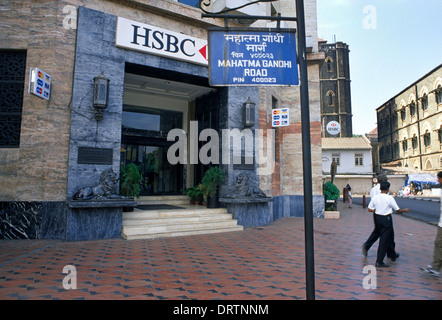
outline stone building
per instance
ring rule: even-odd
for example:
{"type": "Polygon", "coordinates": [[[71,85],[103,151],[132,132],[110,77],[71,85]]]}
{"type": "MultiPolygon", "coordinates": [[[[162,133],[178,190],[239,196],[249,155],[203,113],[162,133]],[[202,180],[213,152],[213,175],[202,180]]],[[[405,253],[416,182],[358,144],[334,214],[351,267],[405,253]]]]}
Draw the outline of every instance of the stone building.
{"type": "Polygon", "coordinates": [[[319,43],[319,51],[325,53],[326,57],[320,71],[321,103],[321,117],[323,137],[352,137],[353,133],[352,128],[351,84],[350,75],[349,54],[350,50],[348,45],[342,42],[331,43],[321,40],[319,43]],[[335,121],[340,124],[341,130],[339,135],[332,135],[327,132],[326,127],[330,121],[335,121]]]}
{"type": "Polygon", "coordinates": [[[378,128],[378,139],[380,146],[380,161],[383,165],[394,166],[404,172],[438,172],[442,167],[442,65],[439,65],[403,90],[376,109],[378,128]]]}
{"type": "MultiPolygon", "coordinates": [[[[112,201],[104,201],[89,207],[72,200],[81,188],[97,186],[104,172],[113,172],[119,178],[123,166],[129,163],[143,166],[143,195],[182,195],[184,189],[198,184],[209,165],[191,161],[191,151],[183,163],[174,164],[167,160],[168,149],[174,142],[166,138],[171,129],[183,129],[188,139],[189,151],[193,142],[191,135],[196,126],[196,135],[208,127],[220,132],[224,129],[244,129],[243,108],[248,99],[256,105],[252,132],[270,134],[272,129],[272,108],[286,108],[290,109],[290,125],[274,129],[274,170],[260,175],[261,154],[254,153],[254,164],[219,163],[220,168],[226,173],[226,181],[219,191],[219,197],[228,200],[223,203],[243,226],[264,225],[285,216],[303,216],[303,180],[299,87],[252,87],[246,86],[210,87],[208,79],[208,68],[204,44],[208,35],[208,28],[225,26],[222,19],[203,19],[197,1],[113,0],[61,0],[55,1],[3,0],[0,12],[0,86],[1,90],[0,129],[0,237],[32,238],[76,240],[121,237],[123,208],[112,201]],[[244,177],[270,201],[227,201],[236,197],[234,187],[240,177],[244,177]],[[38,71],[44,71],[50,78],[50,95],[41,97],[29,91],[38,90],[38,71]],[[97,95],[107,88],[108,96],[97,95]],[[36,78],[31,77],[31,67],[35,72],[36,78]],[[120,40],[132,43],[122,46],[120,40]],[[163,52],[147,52],[146,48],[163,52]],[[132,33],[122,31],[127,26],[132,33]],[[181,50],[181,56],[173,55],[181,50]]],[[[311,127],[314,217],[323,217],[319,69],[324,56],[318,50],[317,43],[310,42],[308,62],[311,127]]],[[[295,1],[282,0],[274,3],[260,3],[256,10],[262,15],[296,16],[295,1]]],[[[306,0],[305,4],[306,32],[309,39],[317,39],[316,0],[306,0]]],[[[255,21],[252,26],[268,26],[266,21],[255,21]]],[[[230,21],[231,26],[240,26],[236,21],[230,21]]],[[[287,21],[286,26],[293,28],[294,24],[287,21]]]]}

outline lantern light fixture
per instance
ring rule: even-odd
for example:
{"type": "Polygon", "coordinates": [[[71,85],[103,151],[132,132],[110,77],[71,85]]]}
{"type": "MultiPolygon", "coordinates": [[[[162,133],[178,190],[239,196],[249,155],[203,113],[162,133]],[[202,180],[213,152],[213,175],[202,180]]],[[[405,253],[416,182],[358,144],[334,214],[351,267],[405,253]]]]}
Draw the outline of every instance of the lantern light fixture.
{"type": "Polygon", "coordinates": [[[107,108],[109,101],[109,84],[110,80],[103,75],[103,73],[98,76],[94,78],[93,91],[93,104],[95,111],[95,118],[98,122],[103,119],[103,111],[107,108]]]}
{"type": "Polygon", "coordinates": [[[255,108],[256,104],[255,103],[251,101],[250,97],[248,97],[248,100],[243,104],[244,110],[244,126],[247,127],[253,127],[255,124],[255,108]]]}

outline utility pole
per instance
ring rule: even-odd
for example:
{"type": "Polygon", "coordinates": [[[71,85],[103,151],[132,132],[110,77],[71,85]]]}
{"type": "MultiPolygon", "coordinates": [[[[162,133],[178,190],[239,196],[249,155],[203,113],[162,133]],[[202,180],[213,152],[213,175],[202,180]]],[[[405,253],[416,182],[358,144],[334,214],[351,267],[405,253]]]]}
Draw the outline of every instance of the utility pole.
{"type": "Polygon", "coordinates": [[[302,139],[303,167],[304,197],[305,253],[306,277],[306,296],[307,300],[315,300],[315,286],[314,263],[314,247],[313,224],[313,202],[312,187],[311,150],[309,102],[307,61],[306,42],[305,23],[304,4],[304,0],[296,0],[296,11],[298,39],[298,57],[300,68],[300,85],[301,107],[302,139]]]}

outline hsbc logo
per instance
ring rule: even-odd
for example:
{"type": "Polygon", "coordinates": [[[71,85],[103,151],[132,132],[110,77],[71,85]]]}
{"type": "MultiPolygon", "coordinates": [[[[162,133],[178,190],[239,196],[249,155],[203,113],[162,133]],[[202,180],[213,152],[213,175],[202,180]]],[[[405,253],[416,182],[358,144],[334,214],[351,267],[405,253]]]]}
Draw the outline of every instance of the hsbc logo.
{"type": "Polygon", "coordinates": [[[202,65],[208,65],[207,54],[207,42],[206,40],[193,37],[179,33],[149,25],[144,24],[123,18],[118,17],[116,35],[116,46],[148,53],[158,55],[202,65]]]}

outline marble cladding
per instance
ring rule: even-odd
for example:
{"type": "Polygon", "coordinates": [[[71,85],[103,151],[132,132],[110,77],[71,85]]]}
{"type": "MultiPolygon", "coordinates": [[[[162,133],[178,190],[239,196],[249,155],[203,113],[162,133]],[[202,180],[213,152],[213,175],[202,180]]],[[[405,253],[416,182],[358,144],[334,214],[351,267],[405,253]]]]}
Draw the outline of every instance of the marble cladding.
{"type": "Polygon", "coordinates": [[[0,239],[64,239],[65,233],[66,217],[67,207],[65,203],[61,202],[0,202],[0,239]]]}
{"type": "Polygon", "coordinates": [[[68,175],[67,198],[71,199],[74,193],[83,186],[92,186],[97,182],[102,171],[109,167],[104,165],[77,164],[78,147],[110,148],[114,150],[112,169],[119,175],[120,163],[121,130],[125,64],[131,63],[185,73],[208,78],[208,68],[183,62],[119,48],[115,47],[115,35],[117,16],[86,8],[80,7],[78,13],[78,21],[76,55],[74,75],[73,102],[73,111],[71,117],[71,130],[68,175]],[[109,105],[104,112],[102,121],[96,122],[90,104],[83,101],[91,101],[93,78],[102,73],[110,80],[110,88],[109,105]]]}
{"type": "MultiPolygon", "coordinates": [[[[273,198],[273,220],[275,221],[281,218],[288,217],[304,217],[304,197],[301,195],[288,195],[284,196],[278,196],[273,198]]],[[[313,195],[313,218],[324,218],[324,196],[313,195]]]]}
{"type": "Polygon", "coordinates": [[[70,208],[66,202],[0,202],[0,239],[57,239],[69,241],[92,240],[110,238],[117,238],[121,237],[122,224],[122,208],[70,208]]]}

